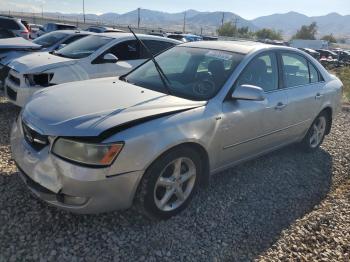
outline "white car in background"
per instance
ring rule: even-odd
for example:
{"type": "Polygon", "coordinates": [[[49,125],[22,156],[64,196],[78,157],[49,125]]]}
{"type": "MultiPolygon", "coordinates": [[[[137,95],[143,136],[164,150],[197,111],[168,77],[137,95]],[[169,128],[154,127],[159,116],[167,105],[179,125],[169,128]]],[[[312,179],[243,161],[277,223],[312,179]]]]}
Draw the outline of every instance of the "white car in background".
{"type": "MultiPolygon", "coordinates": [[[[119,76],[127,73],[142,63],[149,58],[147,51],[142,48],[131,33],[104,33],[102,34],[92,35],[76,41],[64,47],[57,52],[47,53],[43,52],[27,55],[14,60],[8,65],[11,69],[8,76],[5,81],[5,93],[8,99],[16,105],[22,107],[29,99],[33,93],[47,87],[68,82],[114,76],[119,76]]],[[[147,35],[139,35],[139,37],[151,51],[155,55],[180,43],[179,41],[171,39],[147,35]]]]}
{"type": "Polygon", "coordinates": [[[86,31],[66,30],[61,30],[48,33],[31,41],[21,38],[0,39],[0,89],[2,89],[4,81],[8,75],[10,69],[7,65],[15,59],[34,52],[52,52],[61,48],[73,42],[86,36],[94,34],[94,33],[86,31]]]}

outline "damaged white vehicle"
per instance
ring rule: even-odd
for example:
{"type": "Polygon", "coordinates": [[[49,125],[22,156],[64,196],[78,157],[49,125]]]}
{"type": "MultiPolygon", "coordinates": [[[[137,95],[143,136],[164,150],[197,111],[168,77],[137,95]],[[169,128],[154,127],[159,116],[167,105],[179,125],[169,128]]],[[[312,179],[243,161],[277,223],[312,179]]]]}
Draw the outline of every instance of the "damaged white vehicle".
{"type": "MultiPolygon", "coordinates": [[[[104,33],[106,34],[92,35],[76,41],[64,47],[56,52],[49,53],[43,52],[27,55],[14,60],[8,65],[11,69],[8,76],[5,81],[5,93],[8,99],[17,106],[23,107],[33,94],[37,91],[47,87],[68,82],[120,75],[126,74],[149,58],[147,51],[138,43],[132,34],[126,33],[104,33]]],[[[153,54],[157,54],[180,43],[176,40],[148,35],[139,35],[138,37],[144,42],[153,54]]]]}
{"type": "Polygon", "coordinates": [[[31,41],[27,40],[21,37],[15,38],[4,39],[0,39],[0,88],[3,88],[4,81],[8,75],[10,69],[7,65],[13,61],[13,60],[32,53],[35,52],[51,52],[56,51],[71,43],[88,35],[95,34],[87,31],[65,30],[61,30],[48,33],[31,41]]]}

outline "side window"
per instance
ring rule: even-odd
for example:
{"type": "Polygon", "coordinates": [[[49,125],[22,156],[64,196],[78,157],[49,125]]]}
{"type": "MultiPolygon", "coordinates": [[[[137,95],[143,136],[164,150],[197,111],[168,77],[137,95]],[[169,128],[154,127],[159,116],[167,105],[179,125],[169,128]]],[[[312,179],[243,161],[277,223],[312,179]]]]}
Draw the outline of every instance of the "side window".
{"type": "MultiPolygon", "coordinates": [[[[173,46],[174,46],[174,44],[169,42],[153,40],[144,40],[145,45],[146,45],[153,55],[156,55],[173,46]]],[[[150,57],[149,56],[146,50],[142,47],[141,48],[141,54],[140,58],[142,59],[146,59],[150,57]]]]}
{"type": "Polygon", "coordinates": [[[65,44],[67,45],[77,40],[86,36],[87,35],[75,35],[69,38],[62,42],[64,43],[61,44],[65,44]]]}
{"type": "Polygon", "coordinates": [[[309,66],[310,78],[310,83],[315,83],[320,82],[320,79],[319,74],[315,67],[309,62],[309,66]]]}
{"type": "Polygon", "coordinates": [[[17,22],[11,19],[1,18],[0,19],[0,23],[1,27],[5,28],[9,30],[19,30],[21,29],[17,22]]]}
{"type": "Polygon", "coordinates": [[[272,91],[278,89],[278,69],[276,55],[273,53],[268,53],[259,56],[253,59],[244,70],[242,74],[240,75],[236,85],[242,85],[247,84],[257,86],[262,88],[265,92],[272,91]]]}
{"type": "Polygon", "coordinates": [[[113,47],[108,51],[105,53],[111,53],[115,55],[119,60],[120,61],[131,60],[135,60],[140,59],[140,50],[138,42],[135,40],[131,40],[129,41],[125,41],[116,45],[113,47]]]}
{"type": "Polygon", "coordinates": [[[303,57],[297,54],[291,53],[283,53],[282,55],[283,71],[284,73],[285,87],[289,88],[290,87],[294,87],[296,86],[309,84],[310,81],[309,76],[308,64],[307,60],[303,57]]]}

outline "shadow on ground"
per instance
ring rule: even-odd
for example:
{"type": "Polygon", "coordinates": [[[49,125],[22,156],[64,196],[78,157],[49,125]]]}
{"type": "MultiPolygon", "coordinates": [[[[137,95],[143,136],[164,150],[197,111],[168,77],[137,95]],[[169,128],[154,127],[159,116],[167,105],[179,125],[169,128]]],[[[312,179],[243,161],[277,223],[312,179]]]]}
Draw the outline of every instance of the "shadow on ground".
{"type": "Polygon", "coordinates": [[[332,179],[332,158],[327,152],[321,149],[311,154],[305,154],[292,146],[231,169],[213,177],[210,186],[197,194],[188,208],[178,216],[167,221],[152,222],[144,218],[134,209],[97,215],[75,215],[50,207],[31,196],[16,174],[9,176],[0,176],[0,258],[7,260],[12,256],[20,260],[24,258],[73,261],[83,259],[92,261],[96,260],[135,261],[139,260],[186,261],[234,261],[251,260],[272,245],[277,239],[282,230],[288,228],[291,223],[308,212],[325,197],[330,188],[332,179]]]}

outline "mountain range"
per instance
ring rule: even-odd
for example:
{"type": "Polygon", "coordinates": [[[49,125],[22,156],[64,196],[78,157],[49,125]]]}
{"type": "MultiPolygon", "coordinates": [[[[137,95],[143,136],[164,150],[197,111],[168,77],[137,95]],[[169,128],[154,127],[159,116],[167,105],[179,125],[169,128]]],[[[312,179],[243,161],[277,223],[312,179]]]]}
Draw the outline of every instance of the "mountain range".
{"type": "MultiPolygon", "coordinates": [[[[287,38],[294,34],[302,25],[307,25],[316,22],[318,26],[318,36],[332,33],[339,37],[350,38],[350,15],[341,15],[337,13],[332,13],[322,16],[314,16],[310,17],[296,12],[290,12],[282,14],[275,14],[259,17],[252,20],[248,20],[232,12],[202,12],[194,10],[189,10],[178,13],[170,13],[145,9],[140,9],[140,25],[145,27],[170,29],[182,31],[183,27],[185,13],[186,15],[186,30],[199,33],[202,29],[204,33],[210,34],[215,33],[217,29],[221,24],[224,17],[224,22],[232,21],[239,27],[249,27],[250,30],[255,31],[262,28],[269,28],[281,31],[283,35],[287,38]]],[[[138,19],[138,9],[123,14],[113,13],[105,13],[100,15],[92,14],[87,14],[85,18],[89,21],[97,21],[117,25],[137,25],[138,19]]],[[[82,19],[82,14],[73,14],[45,13],[45,15],[56,17],[59,16],[64,17],[68,17],[76,19],[82,19]]]]}

